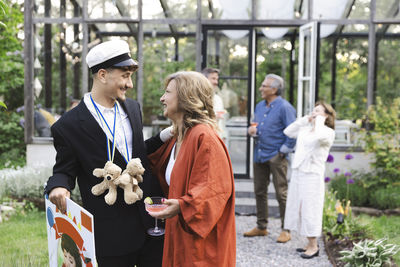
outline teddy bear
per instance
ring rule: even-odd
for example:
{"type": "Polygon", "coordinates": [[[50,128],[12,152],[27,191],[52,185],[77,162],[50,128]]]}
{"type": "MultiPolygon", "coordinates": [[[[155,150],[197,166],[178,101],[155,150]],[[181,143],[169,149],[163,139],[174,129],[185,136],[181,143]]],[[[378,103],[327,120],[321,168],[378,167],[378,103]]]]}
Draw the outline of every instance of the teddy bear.
{"type": "Polygon", "coordinates": [[[93,175],[100,178],[104,178],[102,182],[92,187],[92,193],[97,196],[101,195],[103,193],[108,189],[108,193],[105,196],[105,201],[108,205],[112,205],[115,203],[117,196],[117,186],[114,181],[121,175],[122,169],[111,161],[107,161],[103,169],[97,168],[93,170],[93,175]]]}
{"type": "Polygon", "coordinates": [[[145,170],[142,165],[140,158],[134,158],[129,161],[123,173],[113,182],[124,190],[124,199],[127,204],[132,204],[139,200],[143,198],[143,192],[137,183],[143,182],[143,175],[145,170]]]}

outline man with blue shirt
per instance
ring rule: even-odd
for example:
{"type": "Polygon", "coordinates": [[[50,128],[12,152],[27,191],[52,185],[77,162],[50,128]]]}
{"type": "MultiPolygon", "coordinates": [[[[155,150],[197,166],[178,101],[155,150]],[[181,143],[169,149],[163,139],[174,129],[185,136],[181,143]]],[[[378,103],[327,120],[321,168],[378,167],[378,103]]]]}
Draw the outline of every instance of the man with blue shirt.
{"type": "Polygon", "coordinates": [[[259,102],[255,109],[255,121],[258,125],[248,127],[248,133],[255,138],[254,155],[254,189],[256,197],[257,215],[257,227],[243,234],[247,237],[260,236],[264,236],[268,234],[267,230],[268,216],[268,188],[270,181],[270,174],[272,174],[273,181],[279,206],[282,227],[282,231],[276,242],[285,243],[291,239],[290,232],[283,229],[288,185],[287,180],[287,166],[288,168],[287,154],[292,151],[295,144],[295,139],[291,139],[284,135],[283,130],[296,119],[296,112],[293,106],[280,96],[284,87],[284,81],[280,76],[273,74],[267,74],[259,89],[263,100],[259,102]]]}

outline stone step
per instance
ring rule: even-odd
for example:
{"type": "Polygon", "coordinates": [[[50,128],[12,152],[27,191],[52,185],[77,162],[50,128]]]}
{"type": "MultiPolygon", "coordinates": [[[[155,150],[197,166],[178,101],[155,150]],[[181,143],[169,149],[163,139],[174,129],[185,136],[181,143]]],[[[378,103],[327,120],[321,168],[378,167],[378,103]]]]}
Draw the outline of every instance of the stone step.
{"type": "MultiPolygon", "coordinates": [[[[254,192],[254,184],[253,179],[235,179],[235,191],[238,192],[254,192]]],[[[275,193],[275,189],[273,185],[273,182],[271,181],[268,188],[268,192],[271,193],[275,193]]]]}
{"type": "MultiPolygon", "coordinates": [[[[235,213],[236,215],[247,216],[255,216],[256,214],[256,206],[244,205],[235,205],[235,213]]],[[[280,218],[279,207],[273,207],[269,206],[268,211],[268,217],[280,218]]]]}
{"type": "MultiPolygon", "coordinates": [[[[253,179],[235,179],[235,195],[236,199],[235,206],[235,211],[237,215],[256,215],[256,204],[254,190],[254,186],[253,179]]],[[[279,206],[276,197],[274,187],[272,181],[268,188],[268,209],[269,217],[274,217],[279,218],[279,206]]]]}

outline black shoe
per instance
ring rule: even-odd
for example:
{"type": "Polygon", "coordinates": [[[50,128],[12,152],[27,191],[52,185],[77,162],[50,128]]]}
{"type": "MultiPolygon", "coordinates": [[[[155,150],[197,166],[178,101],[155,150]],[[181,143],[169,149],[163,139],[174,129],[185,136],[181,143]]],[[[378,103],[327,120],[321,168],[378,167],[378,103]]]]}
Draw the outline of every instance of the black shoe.
{"type": "Polygon", "coordinates": [[[306,253],[301,253],[300,256],[305,259],[310,259],[314,257],[319,256],[319,248],[314,254],[310,255],[304,254],[306,253]]]}
{"type": "Polygon", "coordinates": [[[296,252],[305,252],[306,250],[307,249],[301,248],[296,248],[296,252]]]}

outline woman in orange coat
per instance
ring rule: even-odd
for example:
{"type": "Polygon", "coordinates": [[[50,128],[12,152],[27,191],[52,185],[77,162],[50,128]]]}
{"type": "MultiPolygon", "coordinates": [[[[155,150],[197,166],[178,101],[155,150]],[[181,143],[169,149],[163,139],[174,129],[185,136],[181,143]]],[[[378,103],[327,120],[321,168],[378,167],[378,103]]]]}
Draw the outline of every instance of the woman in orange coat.
{"type": "Polygon", "coordinates": [[[165,85],[165,92],[160,100],[164,107],[164,115],[172,120],[175,136],[150,156],[154,174],[158,177],[165,194],[169,197],[165,202],[168,206],[165,210],[155,213],[150,213],[153,217],[166,219],[163,266],[199,266],[228,267],[236,265],[236,244],[234,188],[233,172],[230,159],[226,148],[222,140],[218,137],[215,116],[212,103],[213,90],[210,83],[202,74],[195,72],[177,72],[167,77],[165,85]]]}

